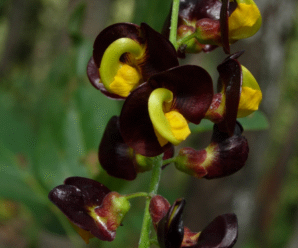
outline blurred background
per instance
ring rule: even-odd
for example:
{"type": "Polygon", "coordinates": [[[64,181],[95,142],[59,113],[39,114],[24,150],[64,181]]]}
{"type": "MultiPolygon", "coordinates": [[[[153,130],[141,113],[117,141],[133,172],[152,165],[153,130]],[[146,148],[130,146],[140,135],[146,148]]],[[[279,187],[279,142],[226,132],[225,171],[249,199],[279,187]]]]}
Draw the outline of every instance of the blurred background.
{"type": "MultiPolygon", "coordinates": [[[[98,179],[112,190],[127,193],[147,190],[150,172],[139,175],[135,181],[129,182],[109,177],[98,164],[97,149],[106,124],[110,117],[120,112],[121,103],[106,98],[89,83],[86,74],[86,65],[92,53],[93,42],[100,31],[110,24],[127,21],[137,23],[146,22],[159,32],[169,12],[172,1],[118,0],[83,1],[79,0],[0,0],[0,247],[7,248],[38,247],[136,247],[139,237],[144,205],[143,199],[132,199],[132,208],[124,220],[124,226],[118,229],[116,239],[111,243],[93,239],[87,246],[74,231],[68,221],[47,198],[48,192],[69,176],[81,176],[98,179]]],[[[254,0],[262,12],[263,22],[261,29],[254,37],[238,42],[231,47],[232,52],[246,50],[240,61],[254,74],[263,92],[263,100],[259,111],[249,118],[242,120],[250,148],[249,158],[245,168],[230,177],[214,180],[196,179],[177,171],[171,166],[164,170],[159,192],[171,202],[180,197],[185,197],[187,203],[184,215],[185,224],[193,231],[200,231],[218,215],[235,211],[239,221],[239,238],[235,247],[250,248],[258,247],[291,248],[298,247],[298,116],[297,106],[298,84],[298,4],[296,0],[279,1],[271,0],[254,0]]],[[[226,56],[219,48],[209,54],[191,55],[181,63],[199,64],[211,73],[215,82],[218,77],[216,67],[226,56]]],[[[211,135],[210,124],[197,130],[183,145],[201,149],[209,143],[211,135]]]]}

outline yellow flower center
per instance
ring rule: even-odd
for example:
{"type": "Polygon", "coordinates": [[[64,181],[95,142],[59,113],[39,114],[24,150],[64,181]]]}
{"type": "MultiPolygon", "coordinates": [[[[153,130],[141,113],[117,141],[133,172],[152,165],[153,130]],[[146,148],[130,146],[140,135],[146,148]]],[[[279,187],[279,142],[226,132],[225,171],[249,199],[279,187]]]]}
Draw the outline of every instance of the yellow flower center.
{"type": "Polygon", "coordinates": [[[261,15],[258,8],[254,2],[252,0],[244,1],[239,0],[237,6],[238,7],[234,10],[229,18],[229,37],[230,41],[232,41],[247,38],[255,34],[259,29],[261,25],[262,20],[261,19],[261,15]]]}
{"type": "Polygon", "coordinates": [[[117,94],[123,97],[127,97],[133,89],[135,89],[139,84],[141,77],[137,70],[134,68],[126,64],[123,64],[115,76],[113,82],[109,85],[110,89],[113,93],[117,94]]]}

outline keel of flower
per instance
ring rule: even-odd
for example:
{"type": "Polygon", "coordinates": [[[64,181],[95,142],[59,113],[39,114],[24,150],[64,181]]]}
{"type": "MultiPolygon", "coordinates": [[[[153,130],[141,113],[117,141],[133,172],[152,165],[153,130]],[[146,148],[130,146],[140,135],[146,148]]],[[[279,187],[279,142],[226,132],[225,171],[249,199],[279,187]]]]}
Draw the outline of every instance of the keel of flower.
{"type": "Polygon", "coordinates": [[[127,97],[133,89],[137,87],[139,84],[140,80],[140,76],[136,69],[128,65],[124,64],[118,71],[115,77],[114,76],[114,80],[109,86],[110,91],[123,97],[127,97]]]}
{"type": "Polygon", "coordinates": [[[190,132],[187,121],[185,119],[178,111],[172,110],[167,113],[168,106],[171,106],[173,98],[173,94],[170,90],[163,88],[158,88],[153,91],[150,96],[148,101],[148,105],[149,115],[156,133],[159,142],[162,147],[169,142],[177,146],[182,141],[186,139],[190,132]]]}
{"type": "Polygon", "coordinates": [[[131,91],[139,84],[141,77],[140,73],[132,65],[136,64],[142,57],[144,53],[144,49],[140,44],[133,40],[128,38],[120,38],[112,43],[106,50],[103,55],[100,66],[99,71],[101,78],[103,84],[108,91],[115,94],[119,95],[123,97],[127,97],[131,91]],[[128,60],[131,65],[128,65],[120,62],[120,59],[123,54],[127,54],[128,60]]]}

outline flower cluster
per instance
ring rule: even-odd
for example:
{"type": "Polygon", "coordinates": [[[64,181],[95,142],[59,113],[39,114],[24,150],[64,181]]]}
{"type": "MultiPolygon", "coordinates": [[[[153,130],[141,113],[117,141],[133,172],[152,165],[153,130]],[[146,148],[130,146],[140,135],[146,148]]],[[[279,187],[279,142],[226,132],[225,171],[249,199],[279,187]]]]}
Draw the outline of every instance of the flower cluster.
{"type": "MultiPolygon", "coordinates": [[[[99,162],[109,175],[126,180],[134,180],[138,173],[152,170],[157,157],[164,161],[164,166],[172,162],[178,170],[198,178],[212,179],[232,175],[244,166],[248,156],[248,144],[246,138],[242,135],[243,129],[237,118],[245,117],[257,110],[262,98],[261,90],[255,78],[238,60],[244,51],[230,54],[230,45],[236,41],[251,36],[259,29],[261,21],[260,13],[253,0],[181,0],[178,18],[177,40],[178,46],[177,51],[168,38],[168,23],[164,29],[164,36],[143,22],[140,26],[129,23],[120,23],[109,26],[98,35],[94,43],[93,54],[87,66],[87,75],[93,86],[111,99],[124,101],[121,113],[117,116],[113,116],[108,123],[99,146],[99,162]],[[214,91],[212,78],[204,68],[194,65],[179,65],[178,57],[182,57],[189,53],[212,50],[220,45],[228,55],[217,67],[218,73],[217,90],[214,91]],[[203,118],[213,122],[213,132],[210,144],[204,149],[198,150],[188,147],[181,148],[176,157],[174,148],[186,139],[192,133],[188,123],[199,125],[203,118]]],[[[50,192],[49,198],[77,227],[79,234],[88,242],[90,237],[94,236],[102,240],[112,241],[115,237],[116,230],[122,223],[124,217],[130,207],[129,197],[113,192],[103,185],[93,180],[79,177],[66,178],[63,185],[58,186],[50,192]]],[[[167,200],[155,192],[145,195],[150,202],[149,210],[160,247],[168,248],[193,247],[232,247],[236,242],[238,233],[237,218],[234,214],[227,214],[216,217],[202,232],[194,233],[183,225],[182,216],[185,200],[179,199],[171,206],[167,200]]]]}

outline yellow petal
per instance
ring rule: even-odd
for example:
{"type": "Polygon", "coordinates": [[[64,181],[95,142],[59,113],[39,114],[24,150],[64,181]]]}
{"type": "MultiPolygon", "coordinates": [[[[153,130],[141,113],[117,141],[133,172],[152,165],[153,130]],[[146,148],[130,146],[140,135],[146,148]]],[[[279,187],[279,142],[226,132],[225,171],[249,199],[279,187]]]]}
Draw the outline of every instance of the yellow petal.
{"type": "Polygon", "coordinates": [[[247,116],[251,114],[255,111],[259,109],[258,108],[262,98],[262,94],[261,91],[252,89],[253,88],[246,87],[242,87],[241,95],[238,109],[237,118],[241,118],[247,116]]]}
{"type": "Polygon", "coordinates": [[[243,1],[239,0],[237,2],[237,8],[234,10],[229,18],[229,38],[231,42],[238,40],[247,38],[254,35],[259,29],[261,25],[262,20],[260,12],[258,8],[255,3],[251,0],[247,0],[243,1]]]}
{"type": "Polygon", "coordinates": [[[167,113],[165,113],[165,117],[166,117],[171,127],[171,130],[174,136],[177,140],[182,141],[186,139],[190,134],[191,133],[189,128],[188,123],[184,117],[178,112],[174,110],[167,113]]]}
{"type": "Polygon", "coordinates": [[[258,108],[262,99],[262,93],[260,88],[256,80],[250,72],[251,71],[247,70],[244,66],[242,66],[242,70],[243,78],[242,87],[237,117],[239,118],[244,117],[249,115],[255,111],[259,109],[258,108]]]}
{"type": "Polygon", "coordinates": [[[122,64],[124,65],[118,70],[116,75],[114,78],[113,82],[109,85],[110,89],[113,93],[117,94],[123,97],[127,97],[133,89],[137,87],[141,78],[141,77],[137,70],[134,68],[126,64],[122,64]]]}

